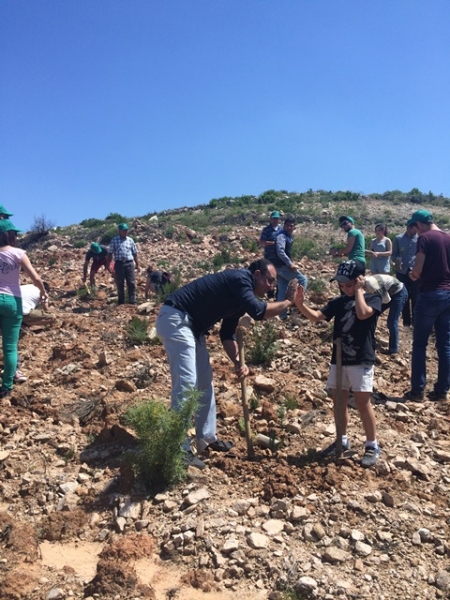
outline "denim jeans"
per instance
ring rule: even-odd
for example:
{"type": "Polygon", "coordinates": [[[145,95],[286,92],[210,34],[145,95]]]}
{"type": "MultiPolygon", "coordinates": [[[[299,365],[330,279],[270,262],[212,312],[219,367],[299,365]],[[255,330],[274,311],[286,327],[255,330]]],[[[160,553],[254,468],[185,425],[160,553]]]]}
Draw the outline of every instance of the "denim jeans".
{"type": "Polygon", "coordinates": [[[8,294],[0,293],[0,322],[4,363],[4,372],[2,382],[2,390],[12,390],[14,376],[17,366],[18,352],[18,343],[22,319],[22,298],[13,296],[8,294]]]}
{"type": "Polygon", "coordinates": [[[414,311],[417,299],[419,282],[411,280],[408,273],[404,274],[396,271],[396,276],[406,287],[408,293],[408,297],[403,308],[402,313],[403,324],[406,326],[410,326],[413,325],[413,319],[414,311]]]}
{"type": "Polygon", "coordinates": [[[389,344],[388,353],[398,353],[399,349],[399,333],[398,324],[401,312],[408,297],[408,292],[405,286],[401,290],[391,297],[391,301],[387,304],[383,305],[382,312],[384,312],[389,308],[389,313],[387,323],[389,334],[389,344]]]}
{"type": "Polygon", "coordinates": [[[438,377],[433,389],[437,393],[447,393],[450,387],[450,290],[436,290],[438,291],[423,292],[419,293],[415,307],[414,316],[411,385],[411,392],[416,393],[423,393],[426,383],[426,351],[428,340],[434,325],[436,340],[436,346],[438,357],[438,377]]]}
{"type": "MultiPolygon", "coordinates": [[[[299,283],[306,291],[307,285],[307,277],[297,270],[293,271],[286,265],[282,266],[277,268],[277,301],[279,302],[285,299],[288,286],[289,282],[294,279],[297,279],[299,283]]],[[[288,312],[284,311],[280,316],[281,318],[285,318],[288,312]]]]}
{"type": "Polygon", "coordinates": [[[156,325],[157,333],[165,348],[168,358],[172,381],[171,406],[175,411],[185,399],[188,392],[194,388],[204,393],[199,400],[200,407],[195,417],[196,436],[198,440],[203,440],[208,444],[216,440],[216,404],[212,378],[212,370],[206,345],[206,341],[203,335],[196,339],[191,328],[191,322],[189,314],[164,304],[160,310],[156,325]]]}

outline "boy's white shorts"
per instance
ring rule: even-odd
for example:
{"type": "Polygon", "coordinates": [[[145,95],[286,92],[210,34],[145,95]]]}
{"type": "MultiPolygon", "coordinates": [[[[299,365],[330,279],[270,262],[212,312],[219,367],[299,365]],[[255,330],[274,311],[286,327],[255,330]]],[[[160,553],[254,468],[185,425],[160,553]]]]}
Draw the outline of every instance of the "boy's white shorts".
{"type": "MultiPolygon", "coordinates": [[[[351,365],[351,366],[342,366],[342,389],[347,391],[350,389],[355,392],[373,392],[374,365],[351,365]]],[[[330,370],[326,386],[327,388],[336,389],[336,365],[330,365],[330,370]]]]}

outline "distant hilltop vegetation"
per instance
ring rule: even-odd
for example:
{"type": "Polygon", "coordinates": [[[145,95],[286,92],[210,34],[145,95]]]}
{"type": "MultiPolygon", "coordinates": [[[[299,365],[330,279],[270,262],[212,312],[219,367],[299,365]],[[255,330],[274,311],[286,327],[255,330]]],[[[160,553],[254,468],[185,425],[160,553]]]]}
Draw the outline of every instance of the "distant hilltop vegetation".
{"type": "MultiPolygon", "coordinates": [[[[147,233],[152,229],[168,238],[173,237],[182,226],[188,237],[195,242],[196,232],[206,233],[210,230],[223,228],[224,232],[229,228],[239,226],[260,226],[267,222],[269,213],[273,210],[277,210],[284,214],[294,214],[298,224],[307,223],[323,224],[332,223],[342,214],[350,213],[362,228],[372,229],[373,224],[377,222],[386,222],[395,227],[403,226],[405,221],[418,206],[424,206],[433,212],[440,227],[445,228],[450,227],[450,218],[446,214],[450,205],[450,199],[441,195],[436,195],[431,192],[423,193],[417,187],[408,192],[395,190],[382,193],[364,194],[348,191],[309,190],[301,193],[282,190],[268,190],[257,196],[247,195],[211,199],[209,203],[190,207],[183,207],[161,211],[152,211],[145,215],[132,217],[117,213],[110,213],[105,219],[89,218],[82,220],[79,224],[66,227],[55,227],[50,215],[35,217],[35,224],[24,241],[25,245],[34,242],[47,234],[50,229],[55,230],[58,234],[69,236],[76,247],[84,247],[93,240],[107,245],[117,232],[117,224],[123,222],[129,225],[133,237],[140,234],[144,225],[147,233]]],[[[128,203],[132,208],[132,200],[128,203]]]]}

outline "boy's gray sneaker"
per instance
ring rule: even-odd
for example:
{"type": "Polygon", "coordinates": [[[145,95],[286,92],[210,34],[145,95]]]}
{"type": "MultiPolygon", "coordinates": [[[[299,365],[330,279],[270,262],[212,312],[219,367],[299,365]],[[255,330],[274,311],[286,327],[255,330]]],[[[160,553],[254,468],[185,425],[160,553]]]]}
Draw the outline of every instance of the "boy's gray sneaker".
{"type": "MultiPolygon", "coordinates": [[[[320,454],[322,458],[327,458],[336,455],[336,447],[337,445],[335,440],[333,443],[323,450],[320,454]]],[[[344,452],[351,449],[349,440],[345,443],[342,443],[342,451],[344,452]]]]}
{"type": "Polygon", "coordinates": [[[367,468],[374,467],[377,462],[381,454],[381,451],[379,447],[375,448],[370,446],[365,448],[365,451],[361,461],[361,466],[367,468]]]}

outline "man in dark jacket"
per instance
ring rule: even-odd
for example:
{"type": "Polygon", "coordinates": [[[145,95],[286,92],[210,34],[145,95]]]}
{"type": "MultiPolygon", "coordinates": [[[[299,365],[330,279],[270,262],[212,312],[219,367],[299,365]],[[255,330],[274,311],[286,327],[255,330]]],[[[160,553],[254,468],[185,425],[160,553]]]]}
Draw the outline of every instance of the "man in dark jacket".
{"type": "MultiPolygon", "coordinates": [[[[168,356],[172,381],[171,407],[176,410],[185,400],[189,390],[196,389],[202,392],[199,409],[195,418],[197,450],[201,452],[208,448],[220,451],[228,451],[233,444],[216,439],[216,408],[212,377],[212,371],[205,336],[215,323],[221,321],[220,337],[226,353],[233,364],[238,378],[244,378],[248,373],[248,366],[240,364],[235,333],[240,317],[247,313],[255,320],[266,320],[276,316],[293,304],[297,281],[290,286],[285,301],[267,303],[261,300],[276,282],[276,269],[268,260],[261,259],[253,262],[247,269],[230,269],[194,280],[168,296],[159,313],[156,325],[158,337],[164,345],[168,356]]],[[[197,458],[190,463],[200,468],[204,467],[197,458]]],[[[184,447],[189,457],[189,444],[184,447]]]]}

